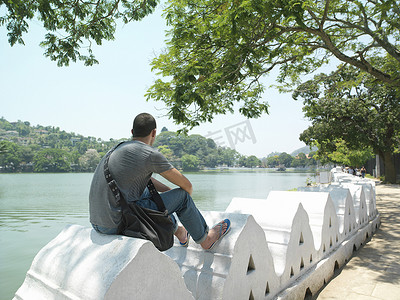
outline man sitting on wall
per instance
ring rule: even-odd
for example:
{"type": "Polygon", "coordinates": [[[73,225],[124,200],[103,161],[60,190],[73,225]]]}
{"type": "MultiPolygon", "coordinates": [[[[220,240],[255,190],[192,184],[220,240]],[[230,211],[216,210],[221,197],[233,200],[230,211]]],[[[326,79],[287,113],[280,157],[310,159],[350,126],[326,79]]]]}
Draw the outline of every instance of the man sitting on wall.
{"type": "MultiPolygon", "coordinates": [[[[230,220],[226,219],[218,223],[210,230],[191,197],[193,190],[191,182],[168,162],[166,158],[152,146],[156,136],[156,122],[153,116],[147,113],[141,113],[134,118],[132,133],[132,141],[125,142],[116,148],[109,158],[109,169],[121,192],[128,202],[135,201],[140,206],[156,210],[156,204],[151,200],[151,196],[146,186],[150,178],[161,197],[175,225],[175,235],[182,246],[187,246],[189,241],[189,235],[205,249],[211,249],[230,229],[230,220]],[[157,173],[175,185],[180,187],[172,189],[152,177],[152,173],[157,173]],[[179,226],[172,214],[175,212],[183,226],[179,226]]],[[[95,230],[104,234],[116,234],[121,221],[121,208],[117,203],[107,184],[103,171],[104,157],[97,166],[92,180],[89,197],[90,222],[95,230]]]]}

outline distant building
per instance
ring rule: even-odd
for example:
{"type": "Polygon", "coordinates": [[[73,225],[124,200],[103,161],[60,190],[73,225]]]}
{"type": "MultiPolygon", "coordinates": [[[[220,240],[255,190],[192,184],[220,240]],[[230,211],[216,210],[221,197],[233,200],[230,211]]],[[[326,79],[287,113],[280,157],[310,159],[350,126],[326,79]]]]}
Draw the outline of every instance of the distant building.
{"type": "Polygon", "coordinates": [[[76,138],[74,137],[70,139],[70,140],[73,146],[74,145],[76,145],[74,144],[81,141],[81,138],[76,138]]]}
{"type": "Polygon", "coordinates": [[[35,129],[34,132],[36,133],[43,134],[47,134],[50,133],[46,130],[42,129],[35,129]]]}
{"type": "Polygon", "coordinates": [[[6,131],[6,137],[18,137],[19,135],[20,134],[16,131],[6,131]]]}

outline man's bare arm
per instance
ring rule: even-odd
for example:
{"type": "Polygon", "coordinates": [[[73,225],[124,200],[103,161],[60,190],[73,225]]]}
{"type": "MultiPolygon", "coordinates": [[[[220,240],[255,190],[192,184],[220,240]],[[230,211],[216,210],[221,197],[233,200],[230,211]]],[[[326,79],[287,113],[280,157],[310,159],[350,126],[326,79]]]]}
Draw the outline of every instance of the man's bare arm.
{"type": "Polygon", "coordinates": [[[189,193],[191,195],[193,191],[193,188],[191,182],[182,174],[175,168],[174,168],[159,174],[169,181],[174,184],[178,186],[189,193]]]}
{"type": "Polygon", "coordinates": [[[151,179],[155,187],[158,192],[165,192],[171,190],[171,188],[154,178],[152,176],[151,179]]]}

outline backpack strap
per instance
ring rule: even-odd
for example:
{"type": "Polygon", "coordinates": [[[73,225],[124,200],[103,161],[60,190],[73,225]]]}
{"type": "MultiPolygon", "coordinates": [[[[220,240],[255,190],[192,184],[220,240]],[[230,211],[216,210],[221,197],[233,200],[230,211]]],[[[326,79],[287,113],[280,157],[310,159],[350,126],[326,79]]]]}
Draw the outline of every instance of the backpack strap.
{"type": "MultiPolygon", "coordinates": [[[[116,199],[118,204],[122,205],[121,200],[126,203],[126,201],[122,195],[117,185],[115,180],[112,176],[109,169],[109,164],[108,164],[110,156],[114,150],[124,142],[120,143],[114,147],[106,154],[104,162],[104,174],[109,187],[114,195],[116,199]]],[[[164,203],[161,197],[157,191],[153,183],[150,178],[148,184],[147,182],[147,187],[151,195],[151,199],[157,206],[158,210],[162,212],[166,210],[164,203]]]]}
{"type": "Polygon", "coordinates": [[[149,179],[149,181],[147,185],[149,191],[152,197],[151,198],[156,204],[159,211],[164,212],[162,211],[166,211],[166,209],[163,201],[161,197],[155,187],[151,179],[149,179]]]}
{"type": "Polygon", "coordinates": [[[108,151],[105,157],[104,164],[104,174],[109,187],[114,195],[116,199],[118,204],[122,204],[120,202],[122,194],[117,186],[116,182],[113,178],[110,172],[109,168],[109,164],[108,164],[110,156],[114,150],[124,142],[122,142],[120,143],[112,148],[112,149],[108,151]]]}

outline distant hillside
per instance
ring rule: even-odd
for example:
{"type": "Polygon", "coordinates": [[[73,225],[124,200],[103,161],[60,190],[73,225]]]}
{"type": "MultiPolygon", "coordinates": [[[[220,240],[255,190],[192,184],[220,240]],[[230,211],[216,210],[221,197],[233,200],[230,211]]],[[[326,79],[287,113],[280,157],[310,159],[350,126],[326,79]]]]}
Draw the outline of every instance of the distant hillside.
{"type": "Polygon", "coordinates": [[[282,153],[280,152],[270,152],[272,153],[268,154],[267,158],[275,156],[278,156],[282,153]]]}
{"type": "MultiPolygon", "coordinates": [[[[94,137],[85,137],[78,134],[65,132],[58,127],[37,125],[33,126],[27,121],[8,122],[3,116],[0,120],[0,172],[93,172],[100,160],[110,148],[127,139],[104,141],[94,137]]],[[[164,156],[176,165],[186,171],[191,171],[203,168],[215,168],[220,165],[229,167],[236,166],[252,167],[261,166],[261,161],[254,156],[245,156],[230,148],[224,148],[216,145],[214,141],[200,135],[180,135],[163,128],[161,133],[157,137],[154,144],[164,156]]]]}
{"type": "Polygon", "coordinates": [[[296,156],[300,153],[309,154],[311,152],[317,151],[319,149],[316,147],[312,147],[311,150],[309,146],[305,146],[305,147],[300,148],[292,152],[290,155],[295,157],[296,156]]]}
{"type": "MultiPolygon", "coordinates": [[[[300,148],[296,150],[289,154],[294,157],[295,157],[300,153],[309,154],[311,152],[316,151],[319,149],[316,147],[312,147],[312,149],[311,150],[309,146],[305,146],[305,147],[300,148]]],[[[267,158],[275,156],[279,156],[279,155],[284,152],[271,152],[271,153],[267,155],[267,158]]]]}

